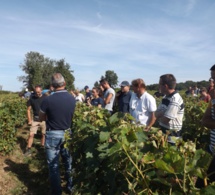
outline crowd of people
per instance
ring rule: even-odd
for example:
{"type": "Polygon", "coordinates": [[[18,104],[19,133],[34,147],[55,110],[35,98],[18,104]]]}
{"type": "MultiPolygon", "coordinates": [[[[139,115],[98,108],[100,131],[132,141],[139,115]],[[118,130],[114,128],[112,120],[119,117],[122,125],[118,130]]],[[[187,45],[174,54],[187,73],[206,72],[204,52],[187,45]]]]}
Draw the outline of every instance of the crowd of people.
{"type": "Polygon", "coordinates": [[[198,99],[207,103],[209,103],[211,99],[211,97],[210,93],[213,92],[214,88],[214,81],[211,77],[209,80],[209,86],[208,88],[204,87],[199,88],[196,86],[191,87],[191,86],[189,87],[185,93],[187,97],[191,97],[198,98],[198,99]]]}
{"type": "MultiPolygon", "coordinates": [[[[101,79],[99,87],[93,87],[91,91],[88,86],[84,86],[85,95],[78,90],[68,92],[65,88],[66,82],[63,76],[59,73],[54,73],[51,78],[51,90],[43,95],[41,86],[35,86],[34,94],[30,96],[27,102],[27,111],[28,123],[30,126],[30,131],[25,156],[31,155],[31,149],[34,136],[40,126],[42,131],[41,146],[45,148],[49,172],[49,176],[51,188],[51,194],[57,195],[62,193],[59,166],[59,158],[61,155],[65,168],[65,177],[67,182],[66,187],[68,191],[72,191],[71,164],[72,159],[68,149],[64,148],[64,137],[65,133],[71,134],[72,119],[75,109],[77,103],[83,103],[89,106],[95,106],[106,110],[113,115],[113,108],[116,104],[119,112],[130,113],[134,118],[132,123],[143,128],[143,131],[149,131],[157,121],[163,134],[168,134],[168,143],[174,145],[176,140],[181,138],[181,131],[183,123],[184,107],[184,102],[182,97],[176,89],[176,77],[172,74],[165,74],[160,76],[159,81],[159,98],[162,94],[162,102],[157,106],[156,101],[157,94],[153,96],[147,92],[144,80],[139,78],[132,81],[131,84],[127,81],[121,82],[119,91],[115,92],[106,79],[101,79]],[[33,116],[31,116],[31,109],[33,112],[33,116]]],[[[209,102],[209,106],[204,117],[202,122],[204,126],[211,128],[211,137],[210,152],[214,154],[215,140],[215,130],[214,101],[215,95],[214,95],[215,64],[211,69],[210,87],[208,89],[204,88],[198,89],[196,86],[189,89],[186,93],[187,96],[199,97],[201,101],[209,102]]],[[[215,168],[215,163],[211,166],[215,168]]]]}

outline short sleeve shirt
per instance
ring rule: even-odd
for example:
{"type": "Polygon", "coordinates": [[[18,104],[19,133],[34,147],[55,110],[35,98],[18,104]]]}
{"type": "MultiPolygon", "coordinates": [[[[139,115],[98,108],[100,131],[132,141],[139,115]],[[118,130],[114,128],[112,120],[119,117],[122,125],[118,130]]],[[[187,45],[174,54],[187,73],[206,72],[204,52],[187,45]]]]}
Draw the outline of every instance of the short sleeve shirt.
{"type": "Polygon", "coordinates": [[[105,109],[109,110],[110,111],[114,110],[113,109],[113,105],[115,98],[115,93],[114,89],[110,88],[106,90],[104,94],[104,98],[107,98],[109,94],[112,94],[112,96],[110,100],[110,103],[109,103],[105,105],[105,109]]]}
{"type": "Polygon", "coordinates": [[[86,93],[86,99],[91,97],[92,95],[90,91],[86,93]]]}
{"type": "Polygon", "coordinates": [[[100,96],[99,98],[93,99],[92,98],[91,103],[94,107],[95,106],[101,105],[101,107],[104,107],[104,101],[100,96]]]}
{"type": "Polygon", "coordinates": [[[84,98],[85,99],[83,94],[79,93],[78,96],[75,97],[75,100],[78,102],[83,102],[84,98]]]}
{"type": "Polygon", "coordinates": [[[137,123],[139,123],[143,125],[148,125],[149,123],[150,117],[151,112],[155,112],[157,108],[156,103],[156,101],[154,97],[147,92],[144,92],[140,98],[134,93],[132,93],[131,99],[129,104],[130,108],[130,114],[135,118],[137,123]]]}
{"type": "Polygon", "coordinates": [[[165,117],[169,118],[170,120],[168,125],[164,124],[161,122],[159,122],[160,126],[170,130],[177,130],[177,131],[181,130],[183,122],[184,110],[184,105],[183,100],[179,93],[178,93],[175,92],[167,96],[164,96],[161,103],[158,107],[158,110],[156,111],[160,111],[163,112],[165,117]]]}
{"type": "Polygon", "coordinates": [[[32,108],[34,117],[38,117],[39,115],[40,108],[41,104],[45,97],[46,96],[37,97],[39,96],[34,95],[33,94],[27,102],[27,106],[29,107],[30,105],[32,108]]]}
{"type": "Polygon", "coordinates": [[[57,91],[53,94],[49,96],[46,97],[42,103],[40,111],[46,114],[47,117],[46,126],[48,130],[65,130],[71,127],[73,115],[74,113],[75,107],[76,101],[75,103],[75,98],[65,90],[60,90],[62,91],[57,91]]]}

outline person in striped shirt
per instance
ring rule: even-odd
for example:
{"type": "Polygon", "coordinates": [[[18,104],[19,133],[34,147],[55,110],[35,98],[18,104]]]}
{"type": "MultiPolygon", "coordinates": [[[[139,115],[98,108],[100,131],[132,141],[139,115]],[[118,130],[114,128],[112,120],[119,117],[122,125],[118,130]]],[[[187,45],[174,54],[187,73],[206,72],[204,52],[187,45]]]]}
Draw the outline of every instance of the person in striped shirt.
{"type": "Polygon", "coordinates": [[[159,85],[159,89],[161,93],[165,94],[165,95],[162,99],[162,101],[157,110],[155,113],[156,118],[163,133],[166,134],[168,130],[170,133],[168,137],[168,142],[174,144],[175,144],[176,139],[177,139],[181,137],[181,131],[183,122],[184,110],[184,105],[183,100],[179,93],[175,90],[176,84],[176,79],[174,75],[170,74],[167,74],[160,76],[159,85]]]}
{"type": "MultiPolygon", "coordinates": [[[[209,183],[211,183],[215,181],[215,89],[212,89],[210,92],[211,99],[202,119],[202,125],[210,129],[210,142],[208,152],[213,155],[213,158],[211,162],[207,171],[208,176],[209,180],[209,183]]],[[[202,179],[198,178],[196,185],[197,188],[201,188],[204,187],[204,183],[202,179]]],[[[215,79],[215,64],[211,67],[210,72],[211,70],[211,77],[214,81],[215,79]]]]}

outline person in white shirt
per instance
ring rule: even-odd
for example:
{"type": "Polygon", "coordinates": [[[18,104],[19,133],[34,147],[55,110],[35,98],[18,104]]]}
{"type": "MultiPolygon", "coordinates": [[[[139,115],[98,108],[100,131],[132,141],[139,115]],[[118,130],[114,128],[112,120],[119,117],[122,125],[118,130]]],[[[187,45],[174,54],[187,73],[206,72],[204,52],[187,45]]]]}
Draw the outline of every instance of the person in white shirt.
{"type": "Polygon", "coordinates": [[[130,105],[130,114],[135,118],[135,122],[139,125],[144,125],[146,131],[150,130],[156,119],[155,118],[155,112],[157,108],[155,98],[146,91],[146,86],[144,81],[142,80],[144,79],[136,79],[132,81],[132,87],[134,92],[131,97],[129,105],[130,105]]]}
{"type": "Polygon", "coordinates": [[[76,90],[75,93],[76,96],[75,97],[76,102],[81,102],[82,104],[85,100],[85,98],[83,94],[78,91],[80,90],[76,90]]]}
{"type": "Polygon", "coordinates": [[[107,109],[111,115],[113,111],[113,105],[115,98],[115,93],[114,89],[110,87],[110,85],[106,79],[103,79],[101,80],[100,81],[101,86],[104,88],[104,95],[103,93],[104,97],[103,95],[105,107],[105,109],[107,109]]]}

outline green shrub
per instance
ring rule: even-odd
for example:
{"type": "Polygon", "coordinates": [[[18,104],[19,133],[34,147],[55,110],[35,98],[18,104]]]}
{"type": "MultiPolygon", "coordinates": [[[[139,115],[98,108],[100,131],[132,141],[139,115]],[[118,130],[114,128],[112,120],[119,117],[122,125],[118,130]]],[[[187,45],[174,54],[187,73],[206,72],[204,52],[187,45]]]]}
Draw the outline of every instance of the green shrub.
{"type": "MultiPolygon", "coordinates": [[[[73,160],[73,179],[77,195],[78,194],[141,194],[201,194],[200,190],[195,188],[195,181],[196,177],[207,178],[206,171],[210,161],[211,157],[208,153],[201,149],[196,150],[196,144],[191,141],[184,142],[180,139],[175,146],[169,145],[166,141],[167,137],[163,135],[157,128],[153,128],[151,132],[144,132],[142,127],[138,127],[130,123],[132,117],[128,114],[115,113],[114,115],[110,116],[105,109],[92,108],[79,104],[76,109],[73,122],[73,133],[71,149],[73,160]]],[[[210,187],[203,188],[206,192],[211,190],[215,193],[214,188],[210,187]]]]}
{"type": "Polygon", "coordinates": [[[0,154],[3,155],[8,154],[13,151],[13,149],[16,143],[16,129],[19,127],[23,126],[26,120],[26,100],[16,97],[17,98],[11,97],[13,98],[8,98],[1,101],[0,110],[0,154]]]}

